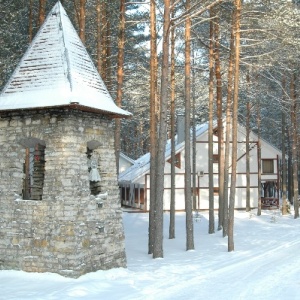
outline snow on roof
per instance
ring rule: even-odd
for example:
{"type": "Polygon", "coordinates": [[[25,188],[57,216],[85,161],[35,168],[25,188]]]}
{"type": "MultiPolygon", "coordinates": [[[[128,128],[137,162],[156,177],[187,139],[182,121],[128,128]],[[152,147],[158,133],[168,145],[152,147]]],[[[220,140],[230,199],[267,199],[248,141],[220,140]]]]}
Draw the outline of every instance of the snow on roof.
{"type": "Polygon", "coordinates": [[[49,14],[8,82],[0,95],[0,111],[7,110],[27,109],[64,106],[74,106],[82,110],[90,110],[111,115],[114,117],[131,117],[130,113],[116,106],[105,86],[99,74],[60,2],[58,1],[49,14]]]}
{"type": "MultiPolygon", "coordinates": [[[[139,158],[140,159],[135,160],[134,164],[123,172],[119,174],[119,181],[122,182],[130,182],[137,179],[147,173],[150,169],[150,153],[146,153],[146,154],[139,158]]],[[[202,123],[204,124],[197,125],[196,128],[196,137],[198,137],[208,130],[208,123],[202,123]]],[[[166,144],[165,159],[166,160],[170,158],[171,156],[171,140],[169,139],[166,144]]],[[[185,145],[184,141],[175,146],[175,152],[177,153],[183,150],[185,145]]],[[[176,135],[175,140],[176,142],[177,137],[176,135]]],[[[192,130],[191,133],[192,135],[192,130]]]]}
{"type": "Polygon", "coordinates": [[[120,152],[120,157],[121,157],[125,160],[132,164],[134,164],[135,160],[134,162],[134,159],[131,158],[124,154],[125,153],[120,152]]]}

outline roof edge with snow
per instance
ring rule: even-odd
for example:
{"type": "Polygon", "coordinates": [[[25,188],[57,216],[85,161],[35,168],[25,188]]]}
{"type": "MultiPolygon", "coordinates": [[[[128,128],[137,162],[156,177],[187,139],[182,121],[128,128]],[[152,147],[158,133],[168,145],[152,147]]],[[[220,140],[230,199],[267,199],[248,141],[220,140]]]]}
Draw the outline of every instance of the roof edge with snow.
{"type": "Polygon", "coordinates": [[[109,115],[114,118],[127,118],[132,116],[131,113],[117,106],[111,97],[94,64],[59,0],[52,9],[10,78],[0,94],[0,111],[26,110],[65,107],[109,115]]]}

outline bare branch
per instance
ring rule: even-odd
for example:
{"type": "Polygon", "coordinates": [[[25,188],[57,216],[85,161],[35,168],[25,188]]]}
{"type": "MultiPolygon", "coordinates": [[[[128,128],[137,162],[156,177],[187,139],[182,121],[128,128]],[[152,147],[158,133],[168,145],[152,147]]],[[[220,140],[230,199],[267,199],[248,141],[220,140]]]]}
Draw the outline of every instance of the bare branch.
{"type": "MultiPolygon", "coordinates": [[[[222,0],[217,0],[215,1],[209,5],[190,15],[187,14],[189,13],[184,13],[180,16],[176,18],[172,19],[172,23],[173,23],[172,27],[175,26],[177,26],[183,23],[188,17],[192,19],[193,18],[199,15],[212,8],[218,4],[224,1],[222,0]],[[179,20],[179,22],[175,22],[179,20]]],[[[189,11],[190,13],[192,10],[192,8],[193,8],[198,4],[195,4],[189,11]]]]}

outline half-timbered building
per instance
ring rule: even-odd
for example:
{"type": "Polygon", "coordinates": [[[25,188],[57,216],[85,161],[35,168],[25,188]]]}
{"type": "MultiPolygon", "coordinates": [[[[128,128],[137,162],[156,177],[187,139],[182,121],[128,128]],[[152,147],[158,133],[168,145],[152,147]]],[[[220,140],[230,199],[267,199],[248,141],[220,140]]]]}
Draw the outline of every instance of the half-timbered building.
{"type": "MultiPolygon", "coordinates": [[[[254,132],[250,132],[249,152],[250,158],[250,170],[249,174],[250,178],[250,204],[252,208],[257,207],[258,203],[258,188],[260,184],[262,188],[262,202],[264,207],[278,207],[279,203],[279,162],[281,158],[281,152],[275,147],[264,140],[261,140],[261,161],[258,161],[258,147],[257,149],[258,137],[254,132]],[[259,183],[258,170],[258,164],[261,164],[261,180],[259,183]]],[[[150,154],[148,153],[135,161],[133,165],[119,175],[119,184],[121,191],[121,200],[123,205],[138,208],[142,210],[149,210],[150,192],[150,154]]],[[[195,209],[209,209],[208,144],[208,123],[196,126],[196,171],[194,175],[196,178],[196,185],[195,189],[196,197],[195,209]]],[[[246,207],[246,194],[247,182],[246,178],[247,174],[246,169],[246,129],[239,124],[238,129],[238,150],[237,173],[237,179],[235,203],[236,208],[242,208],[246,207]]],[[[184,138],[180,129],[177,136],[176,148],[175,167],[175,192],[176,210],[185,210],[184,200],[185,152],[184,138]]],[[[170,210],[171,172],[171,144],[169,139],[166,146],[165,156],[164,197],[164,210],[170,210]]],[[[218,194],[219,190],[218,183],[218,163],[219,159],[218,146],[218,137],[217,130],[214,130],[213,141],[213,148],[214,196],[215,202],[214,207],[218,209],[218,194]]]]}

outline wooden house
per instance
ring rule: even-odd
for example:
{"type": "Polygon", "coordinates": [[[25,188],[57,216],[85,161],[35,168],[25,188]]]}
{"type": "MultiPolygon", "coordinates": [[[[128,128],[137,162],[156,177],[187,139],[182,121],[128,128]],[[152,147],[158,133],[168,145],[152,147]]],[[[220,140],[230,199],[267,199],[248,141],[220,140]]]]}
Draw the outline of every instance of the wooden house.
{"type": "Polygon", "coordinates": [[[54,272],[65,276],[76,277],[88,272],[104,269],[126,266],[123,225],[119,194],[114,146],[114,118],[122,118],[131,117],[130,113],[116,106],[60,2],[58,2],[51,11],[0,95],[0,269],[12,269],[33,272],[54,272]]]}
{"type": "MultiPolygon", "coordinates": [[[[256,134],[252,132],[250,134],[250,197],[251,207],[257,207],[258,203],[258,187],[260,183],[262,187],[262,202],[265,207],[279,205],[279,161],[281,158],[281,152],[266,141],[261,140],[261,162],[258,161],[257,143],[258,139],[256,134]],[[261,182],[258,182],[258,164],[261,163],[262,171],[261,182]]],[[[148,153],[135,161],[134,165],[130,167],[119,175],[119,184],[121,191],[121,200],[123,205],[138,208],[144,210],[149,210],[150,189],[150,154],[148,153]]],[[[208,149],[208,123],[196,126],[196,195],[197,201],[195,209],[209,209],[208,149]]],[[[240,125],[238,127],[238,149],[237,176],[236,195],[235,202],[236,208],[246,208],[246,131],[244,127],[240,125]]],[[[185,210],[184,200],[185,152],[185,147],[184,139],[180,130],[177,137],[176,149],[175,176],[175,192],[176,210],[185,210]]],[[[164,207],[165,211],[170,209],[171,173],[171,158],[170,139],[166,144],[165,159],[164,207]]],[[[219,158],[218,151],[218,139],[217,130],[215,129],[213,138],[214,164],[214,190],[215,208],[218,208],[218,162],[219,158]]]]}

